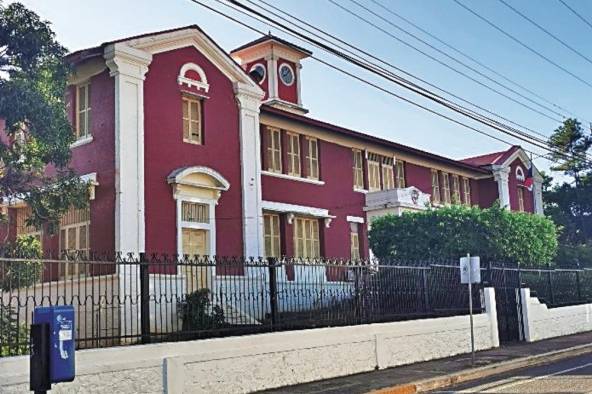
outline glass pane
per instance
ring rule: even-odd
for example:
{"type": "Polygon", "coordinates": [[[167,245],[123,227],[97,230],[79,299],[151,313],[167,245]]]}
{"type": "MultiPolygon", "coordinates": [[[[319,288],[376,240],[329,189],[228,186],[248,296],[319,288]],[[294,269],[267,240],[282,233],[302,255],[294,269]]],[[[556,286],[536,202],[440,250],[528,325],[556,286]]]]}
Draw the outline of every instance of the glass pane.
{"type": "Polygon", "coordinates": [[[199,115],[198,107],[198,103],[194,101],[193,100],[190,104],[190,116],[192,120],[194,120],[199,119],[200,113],[199,115]]]}
{"type": "Polygon", "coordinates": [[[84,225],[79,228],[79,249],[82,250],[86,250],[87,248],[87,227],[88,226],[84,225]]]}
{"type": "Polygon", "coordinates": [[[189,121],[185,119],[183,121],[183,138],[185,139],[189,139],[189,121]]]}
{"type": "Polygon", "coordinates": [[[183,99],[182,105],[183,111],[183,118],[187,118],[189,117],[188,102],[187,100],[183,99]]]}
{"type": "Polygon", "coordinates": [[[79,100],[78,107],[80,111],[85,109],[86,107],[86,88],[87,87],[83,86],[79,88],[78,93],[78,98],[79,100]]]}

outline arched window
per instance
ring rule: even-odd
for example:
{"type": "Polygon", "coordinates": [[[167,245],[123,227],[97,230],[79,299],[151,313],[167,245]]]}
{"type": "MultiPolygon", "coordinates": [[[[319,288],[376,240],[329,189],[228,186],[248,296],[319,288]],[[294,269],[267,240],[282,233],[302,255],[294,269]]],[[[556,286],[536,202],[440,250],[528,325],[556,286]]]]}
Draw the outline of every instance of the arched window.
{"type": "Polygon", "coordinates": [[[181,68],[177,80],[179,85],[185,84],[189,87],[195,87],[199,90],[203,90],[207,93],[209,90],[209,86],[206,75],[201,67],[194,63],[185,63],[181,68]]]}
{"type": "Polygon", "coordinates": [[[521,166],[517,166],[515,171],[515,175],[518,181],[523,181],[525,180],[525,176],[524,171],[521,166]]]}

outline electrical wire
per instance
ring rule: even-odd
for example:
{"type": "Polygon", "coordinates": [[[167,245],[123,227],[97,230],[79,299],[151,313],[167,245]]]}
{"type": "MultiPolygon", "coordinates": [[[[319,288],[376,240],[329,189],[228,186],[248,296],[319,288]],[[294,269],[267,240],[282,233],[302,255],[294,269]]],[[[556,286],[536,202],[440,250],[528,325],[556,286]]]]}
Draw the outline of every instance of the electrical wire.
{"type": "MultiPolygon", "coordinates": [[[[495,75],[501,78],[507,82],[519,88],[543,101],[548,104],[568,114],[573,117],[584,119],[584,117],[578,115],[558,104],[553,102],[521,84],[511,79],[507,76],[490,67],[484,63],[462,51],[453,45],[448,43],[426,29],[420,26],[409,19],[396,12],[391,8],[383,4],[376,0],[369,0],[388,13],[400,19],[456,53],[471,61],[495,75]]],[[[592,123],[592,122],[587,121],[588,123],[592,123]]]]}
{"type": "Polygon", "coordinates": [[[529,17],[508,3],[504,0],[497,0],[518,15],[520,16],[552,38],[556,41],[560,43],[574,53],[585,60],[592,65],[592,61],[590,58],[583,54],[578,50],[574,48],[563,40],[558,37],[545,28],[529,17]]]}
{"type": "Polygon", "coordinates": [[[557,0],[562,4],[569,10],[578,18],[584,23],[590,27],[591,29],[592,27],[592,22],[589,21],[585,18],[583,16],[570,6],[563,0],[557,0]]]}
{"type": "MultiPolygon", "coordinates": [[[[420,104],[412,100],[395,93],[361,77],[312,55],[312,58],[328,67],[332,68],[361,82],[369,85],[383,92],[399,99],[412,105],[464,127],[508,145],[513,145],[512,143],[462,122],[458,120],[420,104]]],[[[229,5],[220,0],[216,0],[218,3],[268,26],[278,28],[286,33],[296,37],[300,36],[299,39],[310,42],[310,39],[303,39],[304,36],[280,24],[265,22],[265,16],[261,16],[263,20],[259,17],[255,17],[247,12],[229,5]]],[[[208,5],[198,0],[189,0],[244,27],[265,36],[265,32],[258,29],[208,5]]],[[[523,139],[521,139],[530,144],[545,149],[553,153],[563,154],[563,153],[552,150],[547,146],[539,146],[531,141],[523,139]]],[[[488,125],[513,137],[518,138],[505,130],[488,125]]],[[[250,9],[249,8],[235,1],[230,1],[234,5],[238,4],[242,8],[250,9]]],[[[256,11],[252,10],[250,12],[259,16],[256,11]]],[[[539,153],[524,149],[528,152],[537,154],[539,153]]],[[[319,43],[322,48],[327,46],[319,43]]],[[[550,160],[547,156],[543,158],[550,160]]],[[[343,58],[348,60],[347,56],[343,58]]],[[[362,65],[359,66],[368,69],[362,65]]]]}
{"type": "Polygon", "coordinates": [[[549,58],[538,51],[534,49],[515,37],[504,30],[463,3],[459,0],[452,0],[456,3],[470,13],[507,37],[532,53],[536,55],[552,65],[566,73],[587,86],[592,88],[592,84],[585,80],[549,58]]]}

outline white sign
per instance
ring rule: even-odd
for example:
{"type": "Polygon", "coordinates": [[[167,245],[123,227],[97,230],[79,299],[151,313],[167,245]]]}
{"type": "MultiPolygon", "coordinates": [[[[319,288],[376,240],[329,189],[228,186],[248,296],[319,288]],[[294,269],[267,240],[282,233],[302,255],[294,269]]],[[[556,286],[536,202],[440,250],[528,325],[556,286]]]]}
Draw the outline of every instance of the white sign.
{"type": "Polygon", "coordinates": [[[471,283],[475,284],[481,282],[480,257],[476,256],[477,257],[464,257],[460,258],[460,264],[461,284],[467,284],[471,283]]]}

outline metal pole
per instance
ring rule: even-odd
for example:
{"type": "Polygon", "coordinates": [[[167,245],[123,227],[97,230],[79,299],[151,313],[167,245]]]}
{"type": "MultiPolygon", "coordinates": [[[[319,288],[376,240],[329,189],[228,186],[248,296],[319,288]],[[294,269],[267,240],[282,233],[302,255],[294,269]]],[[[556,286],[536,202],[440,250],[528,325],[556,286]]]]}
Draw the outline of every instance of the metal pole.
{"type": "Polygon", "coordinates": [[[475,351],[474,332],[473,311],[472,288],[472,266],[470,258],[470,254],[467,254],[467,256],[469,267],[468,273],[469,281],[468,287],[469,293],[469,308],[470,320],[471,342],[471,366],[473,367],[475,363],[475,351]]]}

